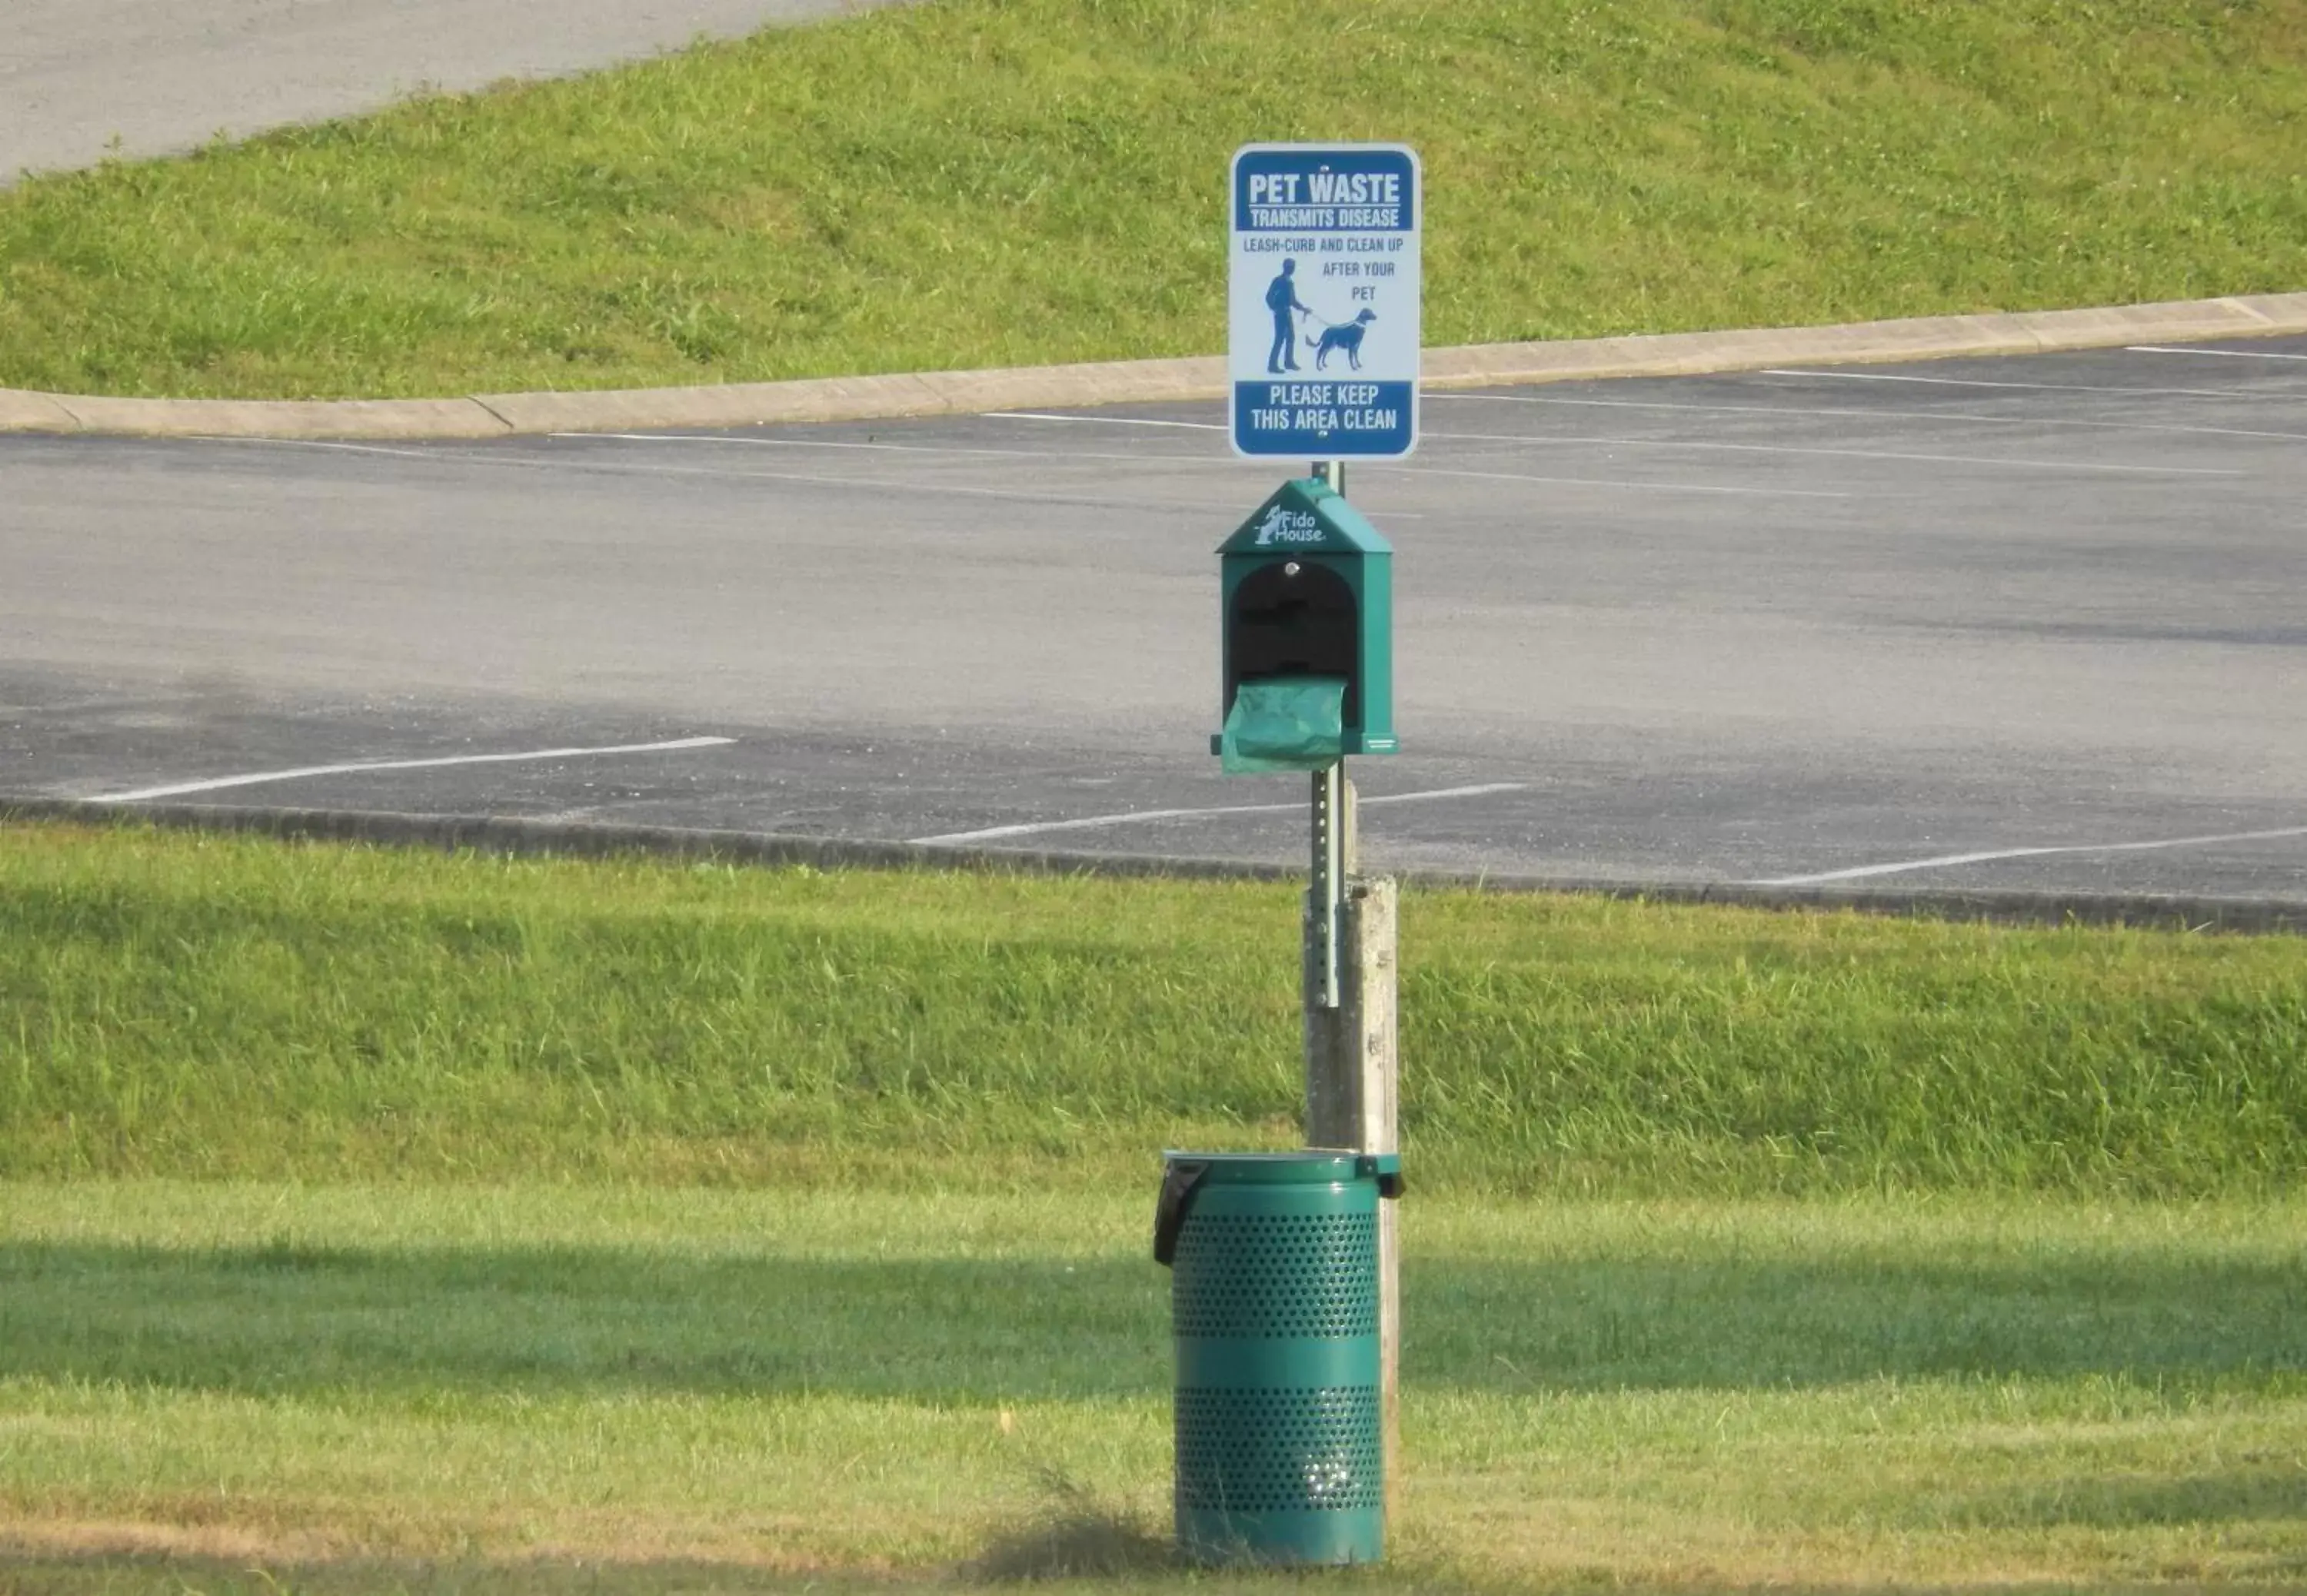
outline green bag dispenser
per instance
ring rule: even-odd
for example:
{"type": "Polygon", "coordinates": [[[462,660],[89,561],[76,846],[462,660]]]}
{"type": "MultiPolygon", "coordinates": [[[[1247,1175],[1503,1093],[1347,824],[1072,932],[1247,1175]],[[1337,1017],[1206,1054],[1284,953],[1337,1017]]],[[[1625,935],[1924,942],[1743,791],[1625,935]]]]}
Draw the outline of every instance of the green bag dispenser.
{"type": "Polygon", "coordinates": [[[1222,670],[1221,731],[1211,740],[1228,773],[1322,769],[1348,755],[1394,754],[1391,546],[1346,499],[1316,478],[1289,481],[1221,546],[1222,670]]]}
{"type": "Polygon", "coordinates": [[[1326,677],[1285,677],[1242,683],[1238,690],[1219,739],[1223,770],[1228,774],[1323,769],[1342,756],[1344,679],[1326,677]]]}
{"type": "Polygon", "coordinates": [[[1382,1556],[1385,1516],[1377,1202],[1400,1191],[1399,1156],[1317,1149],[1285,1154],[1169,1154],[1155,1222],[1154,1257],[1171,1267],[1176,1367],[1174,1503],[1179,1549],[1193,1562],[1314,1566],[1375,1562],[1382,1556]]]}

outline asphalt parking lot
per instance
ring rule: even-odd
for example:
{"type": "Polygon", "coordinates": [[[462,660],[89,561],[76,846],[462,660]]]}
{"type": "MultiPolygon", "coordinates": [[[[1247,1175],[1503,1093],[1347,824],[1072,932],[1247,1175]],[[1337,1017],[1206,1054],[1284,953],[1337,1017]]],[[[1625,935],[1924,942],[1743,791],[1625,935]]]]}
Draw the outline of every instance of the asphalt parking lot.
{"type": "Polygon", "coordinates": [[[857,12],[885,0],[11,0],[0,41],[0,186],[21,174],[191,149],[220,134],[241,138],[281,124],[317,121],[374,110],[412,92],[476,90],[502,79],[559,75],[680,48],[700,38],[738,37],[761,27],[857,12]]]}
{"type": "MultiPolygon", "coordinates": [[[[7,795],[573,818],[886,841],[1289,862],[1303,847],[1302,778],[1221,778],[1206,746],[1217,715],[1216,546],[1282,474],[1231,458],[1216,404],[673,436],[551,438],[436,447],[0,438],[0,791],[7,795]]],[[[1348,491],[1397,545],[1400,757],[1356,762],[1372,864],[1565,876],[2307,898],[2307,747],[2298,715],[2307,651],[2307,339],[1801,371],[1429,395],[1420,451],[1404,465],[1354,467],[1348,491]]]]}

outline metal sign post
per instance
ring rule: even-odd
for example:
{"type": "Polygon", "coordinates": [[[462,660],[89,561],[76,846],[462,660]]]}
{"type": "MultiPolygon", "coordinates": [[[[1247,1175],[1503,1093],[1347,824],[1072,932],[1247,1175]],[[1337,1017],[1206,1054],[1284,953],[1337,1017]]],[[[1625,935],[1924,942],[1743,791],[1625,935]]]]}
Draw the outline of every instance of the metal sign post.
{"type": "Polygon", "coordinates": [[[1340,960],[1346,879],[1353,867],[1345,849],[1346,815],[1351,789],[1341,760],[1311,775],[1311,838],[1308,926],[1309,969],[1308,1003],[1328,1011],[1339,1009],[1341,1000],[1340,960]]]}
{"type": "MultiPolygon", "coordinates": [[[[1341,759],[1311,777],[1309,957],[1319,977],[1318,992],[1309,986],[1308,1002],[1333,1011],[1340,1007],[1340,965],[1346,879],[1359,868],[1351,844],[1354,792],[1341,759]]],[[[1343,461],[1314,461],[1310,473],[1342,496],[1346,481],[1343,461]]]]}

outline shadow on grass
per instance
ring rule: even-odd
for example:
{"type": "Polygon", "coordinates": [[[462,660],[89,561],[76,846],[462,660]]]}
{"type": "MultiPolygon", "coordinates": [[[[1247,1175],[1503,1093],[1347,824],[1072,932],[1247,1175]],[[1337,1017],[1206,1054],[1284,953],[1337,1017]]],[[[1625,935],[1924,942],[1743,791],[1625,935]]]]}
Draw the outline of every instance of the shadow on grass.
{"type": "Polygon", "coordinates": [[[2015,1492],[2003,1491],[1969,1504],[1957,1515],[1966,1526],[2028,1529],[2076,1527],[2100,1530],[2142,1526],[2307,1522],[2307,1462],[2297,1459],[2174,1478],[2083,1477],[2015,1492]]]}
{"type": "MultiPolygon", "coordinates": [[[[1171,1380],[1167,1274],[1145,1259],[854,1260],[673,1258],[639,1249],[362,1250],[277,1244],[202,1250],[50,1242],[0,1244],[0,1376],[270,1395],[349,1388],[571,1393],[631,1389],[743,1395],[800,1390],[928,1401],[1163,1396],[1171,1380]]],[[[2293,1378],[2307,1370],[2307,1269],[2218,1255],[2110,1250],[2033,1260],[1644,1259],[1530,1263],[1428,1257],[1405,1264],[1405,1380],[1425,1387],[1516,1393],[1628,1389],[1808,1387],[1874,1378],[2127,1377],[2152,1380],[2293,1378]]]]}
{"type": "MultiPolygon", "coordinates": [[[[247,1560],[116,1555],[18,1557],[0,1549],[0,1592],[8,1596],[701,1596],[705,1593],[829,1596],[956,1588],[991,1581],[1030,1580],[1038,1596],[1124,1596],[1127,1592],[1281,1593],[1342,1589],[1366,1596],[1398,1592],[1427,1596],[1529,1596],[1530,1592],[1615,1591],[1632,1596],[1722,1596],[1759,1590],[1708,1581],[1598,1580],[1574,1573],[1541,1579],[1401,1563],[1351,1570],[1188,1572],[1164,1565],[1051,1575],[907,1572],[789,1571],[697,1560],[671,1559],[622,1564],[543,1559],[508,1563],[397,1562],[365,1559],[253,1566],[247,1560]]],[[[2138,1585],[2054,1583],[2014,1584],[2000,1579],[1971,1583],[1772,1583],[1771,1596],[1943,1596],[1965,1590],[2002,1596],[2208,1596],[2233,1585],[2166,1581],[2138,1585]]]]}
{"type": "Polygon", "coordinates": [[[553,1559],[501,1563],[399,1561],[364,1558],[267,1564],[248,1559],[112,1554],[13,1556],[0,1549],[0,1592],[7,1596],[672,1596],[707,1592],[770,1596],[803,1592],[827,1596],[922,1587],[922,1576],[776,1570],[725,1563],[673,1559],[624,1564],[553,1559]]]}

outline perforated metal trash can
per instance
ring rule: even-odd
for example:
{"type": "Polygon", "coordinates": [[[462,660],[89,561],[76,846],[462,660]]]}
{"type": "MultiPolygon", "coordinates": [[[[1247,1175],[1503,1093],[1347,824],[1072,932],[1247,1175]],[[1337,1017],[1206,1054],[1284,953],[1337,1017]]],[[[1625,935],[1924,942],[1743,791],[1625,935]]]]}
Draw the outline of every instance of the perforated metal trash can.
{"type": "Polygon", "coordinates": [[[1374,1562],[1383,1555],[1385,1466],[1381,1396],[1377,1202],[1400,1190],[1396,1156],[1313,1150],[1267,1155],[1169,1154],[1155,1227],[1155,1257],[1171,1267],[1176,1361],[1175,1525],[1181,1551],[1196,1561],[1313,1565],[1374,1562]]]}

